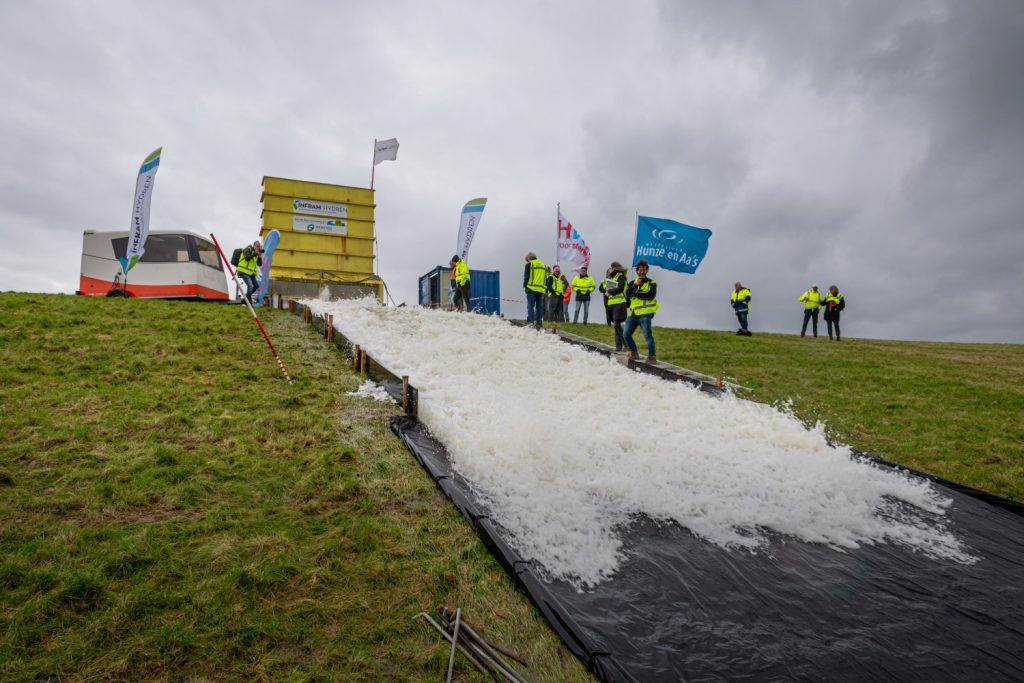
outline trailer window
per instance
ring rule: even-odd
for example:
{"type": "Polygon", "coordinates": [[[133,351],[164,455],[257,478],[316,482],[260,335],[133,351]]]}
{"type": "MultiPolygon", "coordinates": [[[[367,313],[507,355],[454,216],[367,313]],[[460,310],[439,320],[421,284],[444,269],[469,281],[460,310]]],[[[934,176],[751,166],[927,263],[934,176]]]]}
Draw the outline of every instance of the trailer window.
{"type": "MultiPolygon", "coordinates": [[[[161,234],[163,235],[150,234],[144,245],[144,253],[139,262],[146,263],[181,263],[190,261],[188,243],[185,235],[161,234]]],[[[128,237],[112,239],[115,256],[119,258],[125,257],[127,248],[128,237]]]]}
{"type": "Polygon", "coordinates": [[[194,240],[199,258],[200,262],[207,266],[213,267],[219,271],[221,266],[215,246],[211,242],[196,238],[194,240]]]}

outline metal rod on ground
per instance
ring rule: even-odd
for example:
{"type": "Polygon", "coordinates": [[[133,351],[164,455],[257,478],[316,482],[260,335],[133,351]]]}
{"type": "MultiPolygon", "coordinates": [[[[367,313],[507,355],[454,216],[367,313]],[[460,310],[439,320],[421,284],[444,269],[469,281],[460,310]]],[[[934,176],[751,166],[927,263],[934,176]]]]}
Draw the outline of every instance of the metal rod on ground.
{"type": "MultiPolygon", "coordinates": [[[[435,621],[425,612],[421,612],[413,617],[414,620],[422,617],[442,635],[446,640],[451,641],[451,636],[435,621]]],[[[462,645],[458,645],[459,650],[481,673],[488,674],[488,670],[467,650],[462,645]]]]}
{"type": "MultiPolygon", "coordinates": [[[[466,622],[462,620],[461,629],[467,634],[463,638],[464,644],[477,652],[484,663],[492,666],[499,673],[514,683],[527,683],[497,652],[494,648],[475,632],[466,622]]],[[[441,607],[442,622],[450,621],[452,614],[447,608],[441,607]]],[[[529,666],[524,662],[513,655],[508,655],[524,666],[529,666]]]]}
{"type": "MultiPolygon", "coordinates": [[[[254,309],[249,301],[247,296],[243,296],[242,299],[252,315],[267,344],[275,358],[287,382],[291,385],[292,381],[286,368],[283,362],[272,343],[254,309]]],[[[215,236],[211,233],[211,237],[220,255],[222,262],[227,268],[235,282],[236,286],[241,292],[241,284],[238,278],[224,254],[215,236]]]]}
{"type": "Polygon", "coordinates": [[[502,649],[496,645],[492,645],[479,636],[468,624],[463,621],[462,628],[470,638],[475,639],[486,650],[491,650],[496,657],[500,653],[507,656],[523,666],[528,666],[527,662],[514,654],[502,649]]]}
{"type": "Polygon", "coordinates": [[[461,608],[457,608],[455,618],[452,641],[452,647],[450,653],[448,666],[446,683],[451,683],[452,676],[457,643],[458,639],[461,616],[461,608]]]}

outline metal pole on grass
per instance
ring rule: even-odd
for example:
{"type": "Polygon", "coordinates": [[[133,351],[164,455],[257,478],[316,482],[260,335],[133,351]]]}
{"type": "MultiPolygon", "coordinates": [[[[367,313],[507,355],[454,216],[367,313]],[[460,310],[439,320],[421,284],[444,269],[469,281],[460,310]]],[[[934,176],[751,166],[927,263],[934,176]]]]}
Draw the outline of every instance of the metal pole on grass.
{"type": "MultiPolygon", "coordinates": [[[[243,301],[251,313],[267,344],[275,358],[286,380],[291,385],[292,381],[286,368],[283,362],[272,343],[247,296],[242,296],[243,301]]],[[[210,235],[220,255],[222,262],[228,269],[239,291],[241,291],[241,284],[238,279],[236,274],[231,267],[230,263],[226,258],[215,236],[211,233],[210,235]]]]}

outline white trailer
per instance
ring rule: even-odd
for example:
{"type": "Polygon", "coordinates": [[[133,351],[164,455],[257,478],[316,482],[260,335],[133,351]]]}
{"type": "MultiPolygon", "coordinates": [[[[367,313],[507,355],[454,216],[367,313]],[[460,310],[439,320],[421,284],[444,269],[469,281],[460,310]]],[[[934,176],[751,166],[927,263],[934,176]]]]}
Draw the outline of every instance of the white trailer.
{"type": "Polygon", "coordinates": [[[151,231],[144,246],[144,255],[128,273],[126,286],[121,264],[127,249],[128,231],[102,232],[84,231],[79,294],[95,296],[127,296],[145,298],[175,298],[225,300],[229,298],[226,278],[217,250],[211,241],[192,232],[180,231],[151,231]]]}

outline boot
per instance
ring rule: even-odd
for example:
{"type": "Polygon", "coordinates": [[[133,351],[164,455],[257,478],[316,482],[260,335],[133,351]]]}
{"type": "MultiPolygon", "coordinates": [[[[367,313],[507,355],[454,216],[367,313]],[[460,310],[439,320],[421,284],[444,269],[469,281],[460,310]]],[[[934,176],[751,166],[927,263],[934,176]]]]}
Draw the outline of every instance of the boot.
{"type": "Polygon", "coordinates": [[[626,356],[627,360],[636,360],[637,356],[635,352],[629,351],[626,356]]]}
{"type": "Polygon", "coordinates": [[[742,329],[738,329],[736,333],[737,336],[742,336],[744,335],[744,331],[742,329]]]}
{"type": "Polygon", "coordinates": [[[646,362],[651,363],[655,363],[658,361],[657,360],[655,356],[652,355],[647,357],[646,362]]]}

